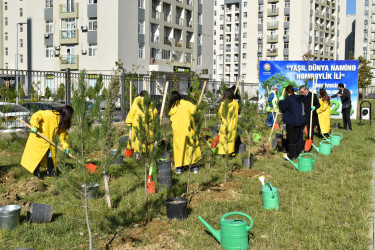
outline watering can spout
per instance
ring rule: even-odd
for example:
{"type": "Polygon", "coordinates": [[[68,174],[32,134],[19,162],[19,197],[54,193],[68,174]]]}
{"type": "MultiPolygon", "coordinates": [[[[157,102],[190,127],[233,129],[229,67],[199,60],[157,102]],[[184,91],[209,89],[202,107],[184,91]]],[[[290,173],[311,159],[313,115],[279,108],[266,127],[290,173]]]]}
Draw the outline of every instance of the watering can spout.
{"type": "Polygon", "coordinates": [[[294,161],[290,160],[288,156],[286,155],[288,154],[285,154],[283,155],[285,159],[287,159],[298,171],[298,164],[293,162],[294,161]]]}
{"type": "Polygon", "coordinates": [[[220,244],[221,242],[220,231],[216,230],[209,225],[201,216],[198,216],[198,218],[211,233],[217,240],[220,244]]]}
{"type": "Polygon", "coordinates": [[[312,142],[312,145],[317,151],[319,154],[319,147],[316,147],[312,142]]]}

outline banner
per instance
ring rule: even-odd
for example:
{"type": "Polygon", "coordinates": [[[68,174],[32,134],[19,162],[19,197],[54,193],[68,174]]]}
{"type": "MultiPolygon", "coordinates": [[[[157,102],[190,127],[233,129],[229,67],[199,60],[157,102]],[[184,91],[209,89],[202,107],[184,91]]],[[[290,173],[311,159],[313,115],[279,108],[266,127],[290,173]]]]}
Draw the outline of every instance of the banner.
{"type": "MultiPolygon", "coordinates": [[[[267,91],[267,85],[270,92],[272,90],[272,86],[277,85],[280,89],[283,83],[287,83],[293,85],[293,87],[298,88],[302,85],[307,85],[310,91],[312,90],[312,79],[317,77],[316,95],[323,86],[326,90],[328,95],[331,96],[338,93],[338,84],[342,82],[351,93],[351,100],[352,104],[351,119],[356,119],[357,111],[358,87],[358,60],[344,60],[330,61],[326,61],[260,61],[259,70],[259,100],[260,110],[264,110],[266,105],[267,91]]],[[[335,98],[331,98],[331,118],[341,118],[341,101],[339,97],[335,98]]]]}

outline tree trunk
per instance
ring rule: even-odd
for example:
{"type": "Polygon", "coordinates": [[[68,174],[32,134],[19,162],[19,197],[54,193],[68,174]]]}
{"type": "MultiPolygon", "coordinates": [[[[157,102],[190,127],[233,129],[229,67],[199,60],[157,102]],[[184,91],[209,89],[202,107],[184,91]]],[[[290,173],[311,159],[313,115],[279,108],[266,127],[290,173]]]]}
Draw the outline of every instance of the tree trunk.
{"type": "MultiPolygon", "coordinates": [[[[105,196],[105,200],[107,204],[107,205],[111,210],[111,202],[109,190],[109,176],[107,174],[107,170],[105,167],[104,172],[103,178],[104,180],[105,196]]],[[[105,158],[107,162],[108,153],[107,150],[105,153],[105,158]]]]}

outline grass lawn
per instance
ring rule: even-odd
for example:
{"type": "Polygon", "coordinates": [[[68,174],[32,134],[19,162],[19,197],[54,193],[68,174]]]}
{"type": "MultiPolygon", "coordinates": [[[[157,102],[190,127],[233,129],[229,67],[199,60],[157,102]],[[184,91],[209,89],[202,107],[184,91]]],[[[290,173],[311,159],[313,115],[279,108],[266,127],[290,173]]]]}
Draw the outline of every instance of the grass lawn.
{"type": "MultiPolygon", "coordinates": [[[[136,247],[147,249],[169,248],[202,249],[219,249],[219,244],[198,219],[201,215],[213,228],[218,229],[221,216],[228,212],[239,211],[250,215],[254,221],[254,226],[250,231],[250,247],[260,249],[367,249],[369,245],[369,217],[371,210],[371,198],[372,160],[374,156],[374,129],[368,125],[358,125],[358,121],[353,121],[353,133],[333,128],[333,132],[339,132],[344,135],[340,146],[334,147],[331,155],[323,156],[312,150],[317,157],[313,171],[308,173],[298,172],[290,163],[283,160],[282,153],[271,151],[267,158],[260,153],[262,144],[266,143],[263,135],[261,142],[251,148],[256,160],[252,169],[246,169],[241,167],[241,155],[230,160],[233,171],[228,183],[224,183],[224,158],[210,155],[208,148],[201,149],[205,152],[205,165],[198,174],[192,175],[189,199],[189,217],[183,221],[171,221],[166,217],[165,198],[181,197],[186,190],[187,173],[177,176],[173,174],[173,188],[150,196],[150,210],[151,222],[144,226],[144,199],[143,168],[138,166],[134,159],[126,159],[122,166],[111,166],[110,173],[111,198],[114,207],[110,210],[106,207],[102,180],[99,188],[100,198],[89,202],[90,208],[90,216],[95,248],[122,249],[136,247]],[[279,191],[280,211],[265,211],[262,206],[261,184],[257,177],[263,174],[279,191]]],[[[50,179],[40,182],[19,165],[25,143],[24,139],[3,139],[0,143],[0,206],[10,202],[23,205],[21,223],[15,230],[0,230],[0,244],[3,249],[23,248],[48,249],[61,249],[88,248],[88,239],[82,202],[79,194],[66,183],[65,178],[50,179]],[[52,222],[47,224],[31,224],[24,222],[29,202],[43,203],[52,205],[54,214],[52,222]]],[[[319,145],[320,138],[314,137],[314,144],[319,145]]],[[[218,122],[209,120],[207,127],[218,122]]],[[[259,120],[265,121],[265,115],[260,115],[259,120]]],[[[270,131],[264,129],[261,134],[266,135],[270,131]]],[[[70,171],[65,176],[74,175],[74,171],[70,171]]]]}

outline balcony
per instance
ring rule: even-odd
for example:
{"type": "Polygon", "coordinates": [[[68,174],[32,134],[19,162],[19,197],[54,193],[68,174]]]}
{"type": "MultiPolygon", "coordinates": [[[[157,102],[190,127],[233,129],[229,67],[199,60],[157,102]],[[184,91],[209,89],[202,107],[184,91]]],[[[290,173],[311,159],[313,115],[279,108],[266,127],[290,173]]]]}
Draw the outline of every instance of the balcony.
{"type": "Polygon", "coordinates": [[[180,40],[175,40],[175,46],[178,47],[182,47],[182,41],[180,40]]]}
{"type": "Polygon", "coordinates": [[[168,22],[172,22],[172,15],[167,13],[164,13],[164,21],[168,22]]]}
{"type": "Polygon", "coordinates": [[[268,49],[267,52],[267,56],[269,57],[273,57],[278,55],[278,49],[276,48],[272,48],[274,49],[268,49]]]}
{"type": "Polygon", "coordinates": [[[279,0],[268,0],[268,3],[275,3],[279,2],[279,0]]]}
{"type": "Polygon", "coordinates": [[[79,41],[78,36],[78,29],[73,29],[75,30],[61,30],[60,33],[60,39],[59,43],[62,44],[78,44],[79,41]]]}
{"type": "Polygon", "coordinates": [[[375,42],[375,37],[371,37],[371,42],[375,42]]]}
{"type": "Polygon", "coordinates": [[[186,42],[186,48],[189,49],[193,49],[194,45],[194,43],[192,42],[186,42]]]}
{"type": "Polygon", "coordinates": [[[267,42],[270,43],[274,43],[278,42],[278,35],[270,35],[268,36],[267,37],[267,42]]]}
{"type": "Polygon", "coordinates": [[[68,68],[72,69],[73,70],[78,70],[79,68],[79,56],[77,55],[73,56],[60,56],[60,70],[64,70],[68,68]]]}
{"type": "Polygon", "coordinates": [[[154,19],[161,20],[164,19],[162,17],[163,15],[162,14],[164,13],[160,12],[152,11],[152,16],[150,16],[154,19]]]}
{"type": "Polygon", "coordinates": [[[186,20],[186,26],[188,27],[192,27],[193,22],[192,19],[188,19],[190,20],[186,20]]]}
{"type": "Polygon", "coordinates": [[[60,9],[59,18],[75,18],[79,17],[79,11],[78,13],[79,7],[78,3],[77,3],[73,5],[62,4],[60,5],[60,9]]]}
{"type": "Polygon", "coordinates": [[[279,14],[279,8],[274,8],[276,9],[268,9],[268,16],[278,16],[279,14]]]}
{"type": "Polygon", "coordinates": [[[176,24],[181,25],[183,25],[183,18],[179,17],[176,17],[176,24]]]}
{"type": "Polygon", "coordinates": [[[267,25],[267,29],[271,30],[276,29],[278,29],[278,21],[274,22],[268,22],[267,25]]]}
{"type": "Polygon", "coordinates": [[[172,42],[171,42],[170,38],[164,38],[164,44],[167,45],[172,46],[172,42]]]}

